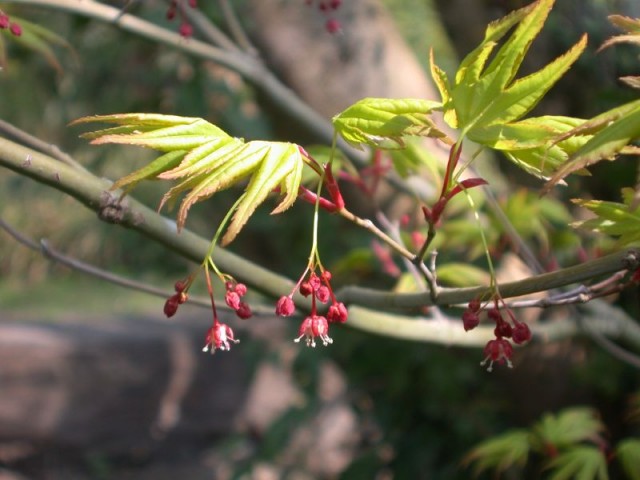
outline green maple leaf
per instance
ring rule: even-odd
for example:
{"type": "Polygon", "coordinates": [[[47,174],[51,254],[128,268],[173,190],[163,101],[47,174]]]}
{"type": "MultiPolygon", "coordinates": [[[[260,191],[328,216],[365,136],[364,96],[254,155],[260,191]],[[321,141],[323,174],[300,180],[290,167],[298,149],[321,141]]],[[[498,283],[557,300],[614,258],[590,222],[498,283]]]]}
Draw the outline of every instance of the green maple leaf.
{"type": "Polygon", "coordinates": [[[115,182],[113,188],[132,188],[142,180],[150,179],[173,180],[178,183],[168,190],[161,203],[161,207],[167,202],[177,201],[184,192],[177,215],[178,230],[184,226],[191,206],[210,197],[216,193],[248,180],[245,190],[234,207],[235,211],[222,240],[223,245],[230,243],[238,234],[259,205],[264,202],[272,191],[279,189],[282,199],[272,213],[281,213],[295,202],[302,177],[304,162],[298,146],[290,143],[258,141],[247,142],[230,136],[217,127],[203,119],[177,116],[140,113],[85,117],[77,120],[73,124],[96,122],[112,123],[118,126],[84,134],[83,137],[91,139],[91,144],[105,144],[109,143],[133,145],[154,149],[165,153],[152,162],[115,182]]]}
{"type": "Polygon", "coordinates": [[[335,129],[346,141],[355,146],[359,147],[364,144],[383,149],[392,149],[405,148],[403,137],[416,136],[435,137],[451,143],[444,132],[437,128],[430,117],[431,113],[442,106],[439,102],[417,99],[400,99],[364,98],[334,117],[332,121],[335,129]]]}
{"type": "MultiPolygon", "coordinates": [[[[432,76],[441,95],[445,121],[453,128],[461,129],[462,135],[478,143],[501,151],[511,160],[526,171],[539,177],[546,177],[569,158],[573,150],[580,148],[573,140],[554,144],[554,139],[584,121],[567,117],[542,117],[523,119],[537,104],[578,58],[586,46],[586,36],[582,37],[572,48],[540,70],[523,78],[515,79],[524,57],[533,41],[540,32],[553,5],[553,0],[539,0],[490,24],[480,45],[464,58],[452,81],[435,63],[433,52],[430,59],[432,76]],[[488,61],[498,44],[512,29],[513,34],[502,44],[487,66],[488,61]]],[[[580,144],[585,143],[588,139],[583,138],[576,140],[580,144]]]]}
{"type": "Polygon", "coordinates": [[[623,191],[624,203],[595,200],[574,200],[575,203],[589,210],[596,215],[596,218],[574,223],[573,226],[587,229],[617,237],[620,245],[625,245],[640,241],[640,209],[637,204],[638,202],[638,194],[632,189],[626,187],[623,191]]]}

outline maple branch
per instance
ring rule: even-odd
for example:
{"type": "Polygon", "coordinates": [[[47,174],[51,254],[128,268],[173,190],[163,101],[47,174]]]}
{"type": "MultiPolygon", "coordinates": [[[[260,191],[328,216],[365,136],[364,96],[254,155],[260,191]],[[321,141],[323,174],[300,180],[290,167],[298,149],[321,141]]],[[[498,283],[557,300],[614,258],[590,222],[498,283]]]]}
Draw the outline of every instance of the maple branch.
{"type": "MultiPolygon", "coordinates": [[[[575,284],[579,284],[624,270],[634,270],[640,267],[640,248],[630,246],[630,248],[593,260],[547,273],[532,276],[521,280],[499,284],[500,293],[503,298],[512,298],[539,292],[543,292],[575,284]]],[[[493,291],[490,286],[481,286],[461,288],[446,288],[440,287],[435,302],[428,293],[400,294],[392,295],[385,291],[377,290],[354,286],[347,286],[338,292],[343,302],[361,304],[373,308],[394,309],[398,310],[416,308],[432,305],[459,305],[467,303],[471,300],[490,296],[493,291]]]]}
{"type": "MultiPolygon", "coordinates": [[[[120,201],[118,195],[110,192],[111,182],[76,169],[49,156],[0,137],[0,165],[68,194],[96,212],[102,220],[136,230],[184,257],[200,263],[208,249],[210,242],[185,229],[178,235],[175,222],[163,216],[130,197],[120,201]]],[[[339,299],[349,303],[350,318],[348,326],[373,333],[411,340],[468,346],[480,346],[485,340],[483,329],[465,333],[457,319],[427,320],[376,311],[370,309],[393,309],[425,306],[431,304],[430,293],[412,294],[396,294],[350,286],[338,292],[339,299]],[[445,320],[450,322],[450,328],[441,328],[445,320]]],[[[573,267],[501,285],[500,290],[505,298],[564,286],[626,269],[637,268],[640,257],[640,248],[623,251],[573,267]]],[[[217,248],[214,255],[217,264],[243,282],[276,299],[294,287],[293,281],[246,260],[222,248],[217,248]]],[[[589,321],[589,326],[608,336],[624,338],[640,346],[640,328],[622,312],[599,301],[595,300],[580,308],[598,312],[598,320],[589,321]]],[[[535,326],[534,330],[540,339],[554,339],[574,335],[581,330],[570,320],[535,326]]],[[[487,287],[480,287],[440,290],[436,303],[443,305],[463,303],[487,291],[487,287]]],[[[302,310],[310,310],[309,299],[298,297],[295,304],[302,310]]]]}

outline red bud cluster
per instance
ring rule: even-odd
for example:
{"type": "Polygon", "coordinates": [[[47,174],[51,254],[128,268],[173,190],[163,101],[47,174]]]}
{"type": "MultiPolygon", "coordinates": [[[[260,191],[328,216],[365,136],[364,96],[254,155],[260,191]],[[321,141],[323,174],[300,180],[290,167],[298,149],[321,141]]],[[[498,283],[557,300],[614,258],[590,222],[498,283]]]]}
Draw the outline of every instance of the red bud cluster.
{"type": "Polygon", "coordinates": [[[180,35],[185,38],[190,38],[193,34],[193,27],[189,21],[185,13],[185,2],[189,8],[197,9],[197,0],[171,0],[168,8],[166,12],[166,17],[170,22],[178,16],[180,17],[180,25],[178,30],[180,35]]]}
{"type": "MultiPolygon", "coordinates": [[[[328,335],[329,323],[343,323],[347,320],[348,312],[344,303],[337,301],[330,284],[332,276],[328,270],[324,270],[319,276],[313,271],[305,281],[303,276],[299,281],[298,290],[301,295],[305,297],[311,296],[312,302],[311,314],[305,318],[300,326],[299,335],[294,341],[298,342],[304,338],[306,345],[312,347],[316,346],[315,339],[319,337],[325,347],[334,341],[328,335]],[[324,303],[331,302],[326,315],[319,315],[317,311],[317,302],[324,303]]],[[[276,314],[284,317],[293,315],[295,308],[295,304],[292,297],[295,290],[287,296],[281,296],[276,305],[276,314]]]]}
{"type": "MultiPolygon", "coordinates": [[[[494,334],[496,338],[491,340],[485,345],[484,352],[485,357],[481,364],[482,365],[488,364],[488,371],[491,371],[494,363],[505,364],[512,368],[511,360],[513,353],[513,347],[509,339],[514,343],[520,345],[529,341],[532,335],[528,325],[517,320],[511,310],[505,304],[505,310],[511,322],[506,321],[503,314],[498,306],[498,302],[502,300],[497,297],[494,301],[494,306],[488,310],[486,314],[488,319],[495,323],[494,334]]],[[[463,312],[462,317],[463,325],[466,332],[477,327],[480,322],[480,316],[482,305],[478,299],[474,299],[469,302],[467,309],[463,312]]]]}
{"type": "Polygon", "coordinates": [[[177,311],[179,306],[187,301],[188,295],[186,291],[188,287],[188,281],[177,281],[174,286],[174,289],[176,293],[167,299],[164,306],[164,312],[167,317],[172,317],[177,311]]]}
{"type": "Polygon", "coordinates": [[[236,283],[232,281],[228,281],[225,285],[226,290],[225,297],[225,301],[228,306],[235,311],[237,316],[242,319],[247,319],[252,316],[252,312],[248,304],[242,301],[242,297],[247,293],[247,286],[241,283],[236,283]]]}
{"type": "Polygon", "coordinates": [[[325,23],[325,28],[328,33],[335,34],[342,31],[342,27],[340,22],[332,15],[342,6],[342,0],[306,0],[306,4],[310,6],[315,6],[321,12],[328,17],[325,23]]]}
{"type": "Polygon", "coordinates": [[[22,28],[19,23],[11,20],[7,14],[0,10],[0,29],[8,29],[12,35],[17,36],[22,36],[22,28]]]}

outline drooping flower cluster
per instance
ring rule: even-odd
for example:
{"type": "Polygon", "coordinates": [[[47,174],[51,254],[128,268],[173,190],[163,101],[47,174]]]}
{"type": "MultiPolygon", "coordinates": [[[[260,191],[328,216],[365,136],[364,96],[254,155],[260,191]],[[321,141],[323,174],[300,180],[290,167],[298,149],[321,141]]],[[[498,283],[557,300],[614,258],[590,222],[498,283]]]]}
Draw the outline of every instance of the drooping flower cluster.
{"type": "MultiPolygon", "coordinates": [[[[304,319],[299,328],[298,337],[293,340],[297,343],[304,339],[306,346],[315,347],[317,338],[326,346],[334,342],[328,334],[329,323],[343,323],[347,320],[348,312],[345,305],[337,300],[331,287],[331,274],[328,270],[324,270],[319,277],[313,270],[310,274],[308,280],[301,279],[296,287],[300,294],[306,297],[311,296],[312,306],[310,315],[304,319]],[[332,301],[325,316],[317,313],[317,302],[325,304],[332,301]]],[[[287,296],[281,296],[276,305],[276,314],[284,317],[293,315],[295,308],[295,304],[292,298],[296,288],[287,296]]]]}
{"type": "Polygon", "coordinates": [[[328,33],[335,34],[341,32],[342,26],[339,20],[334,17],[334,13],[339,9],[342,4],[342,0],[305,0],[305,3],[309,6],[314,6],[327,17],[325,24],[325,28],[328,33]]]}
{"type": "Polygon", "coordinates": [[[166,18],[171,21],[178,16],[180,20],[179,32],[181,36],[188,38],[193,35],[193,27],[189,21],[185,13],[185,2],[190,8],[197,9],[197,0],[171,0],[166,13],[166,18]]]}
{"type": "MultiPolygon", "coordinates": [[[[527,324],[518,321],[511,310],[505,306],[505,310],[511,323],[504,318],[498,304],[498,299],[494,299],[494,306],[487,311],[487,317],[495,323],[494,333],[495,337],[487,343],[484,349],[484,358],[480,365],[488,365],[487,370],[492,371],[494,363],[501,364],[505,364],[511,368],[512,366],[511,360],[513,353],[513,347],[509,339],[518,345],[528,342],[531,338],[531,332],[527,324]]],[[[478,326],[480,322],[480,314],[482,307],[481,302],[475,299],[468,303],[468,307],[463,313],[462,318],[465,331],[471,330],[478,326]]]]}
{"type": "MultiPolygon", "coordinates": [[[[226,324],[219,321],[209,269],[205,267],[204,272],[211,304],[213,321],[211,326],[205,334],[205,343],[203,351],[209,351],[213,354],[216,350],[229,351],[232,344],[240,342],[235,337],[232,329],[226,324]]],[[[241,299],[248,293],[246,285],[238,282],[230,276],[215,270],[221,280],[225,281],[225,301],[228,306],[235,311],[239,318],[246,319],[252,317],[252,311],[248,304],[241,299]]],[[[174,288],[176,292],[165,301],[164,312],[167,317],[172,317],[177,311],[179,306],[188,300],[188,290],[193,282],[196,275],[192,274],[184,280],[176,282],[174,288]]]]}
{"type": "Polygon", "coordinates": [[[11,34],[15,36],[22,36],[22,28],[19,23],[11,20],[9,16],[0,9],[0,30],[8,29],[11,34]]]}
{"type": "Polygon", "coordinates": [[[239,339],[235,339],[233,331],[229,326],[219,321],[216,315],[214,315],[213,323],[212,327],[208,330],[205,336],[205,345],[203,348],[203,352],[210,351],[213,355],[216,350],[227,351],[231,350],[231,344],[235,344],[239,343],[239,339]]]}

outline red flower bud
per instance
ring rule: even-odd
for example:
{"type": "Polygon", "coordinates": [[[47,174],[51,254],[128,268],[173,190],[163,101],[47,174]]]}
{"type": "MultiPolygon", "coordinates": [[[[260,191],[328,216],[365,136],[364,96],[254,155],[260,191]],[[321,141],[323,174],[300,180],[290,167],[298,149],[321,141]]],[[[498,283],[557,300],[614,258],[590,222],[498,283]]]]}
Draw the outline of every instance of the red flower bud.
{"type": "Polygon", "coordinates": [[[330,306],[327,315],[327,319],[331,322],[339,323],[343,323],[347,320],[348,316],[348,312],[346,306],[341,302],[337,302],[330,306]]]}
{"type": "Polygon", "coordinates": [[[479,325],[480,321],[478,314],[470,310],[464,311],[462,316],[464,331],[468,331],[473,329],[479,325]]]}
{"type": "Polygon", "coordinates": [[[504,321],[501,321],[496,324],[494,331],[494,333],[498,339],[503,337],[510,338],[512,335],[513,330],[511,326],[511,325],[504,321]]]}
{"type": "Polygon", "coordinates": [[[527,342],[531,339],[532,335],[530,330],[527,324],[521,322],[517,322],[514,327],[512,334],[512,338],[515,343],[519,345],[527,342]]]}
{"type": "Polygon", "coordinates": [[[276,314],[285,317],[290,316],[294,313],[295,309],[295,305],[291,297],[287,296],[282,296],[278,301],[276,305],[276,314]]]}
{"type": "Polygon", "coordinates": [[[179,305],[179,298],[177,294],[168,298],[165,303],[163,311],[166,316],[170,318],[177,312],[179,305]]]}
{"type": "Polygon", "coordinates": [[[22,30],[21,26],[17,23],[13,22],[15,23],[11,23],[11,24],[9,27],[10,32],[15,36],[21,36],[22,32],[22,30]]]}
{"type": "Polygon", "coordinates": [[[246,285],[242,283],[239,283],[235,285],[235,292],[241,297],[242,297],[247,293],[247,289],[246,285]]]}
{"type": "Polygon", "coordinates": [[[243,319],[247,319],[251,317],[252,316],[252,312],[249,306],[246,302],[241,302],[239,306],[236,310],[236,313],[239,318],[243,319]]]}
{"type": "Polygon", "coordinates": [[[229,307],[236,311],[239,309],[240,305],[241,302],[240,297],[236,292],[232,291],[227,291],[225,295],[225,301],[229,307]]]}
{"type": "Polygon", "coordinates": [[[325,24],[325,28],[328,33],[333,34],[339,33],[342,29],[341,23],[336,19],[332,18],[327,20],[325,24]]]}
{"type": "Polygon", "coordinates": [[[300,286],[299,290],[301,295],[305,296],[306,297],[313,292],[313,289],[309,282],[303,282],[300,286]]]}
{"type": "Polygon", "coordinates": [[[476,312],[476,313],[480,311],[481,305],[480,301],[478,299],[474,299],[469,302],[468,307],[472,312],[476,312]]]}
{"type": "Polygon", "coordinates": [[[191,24],[187,22],[183,22],[180,26],[179,29],[179,33],[182,37],[187,38],[191,37],[193,34],[193,28],[191,24]]]}
{"type": "Polygon", "coordinates": [[[329,300],[330,296],[330,292],[329,288],[323,285],[318,288],[316,292],[316,299],[322,303],[327,303],[329,300]]]}
{"type": "Polygon", "coordinates": [[[321,285],[321,281],[319,277],[314,273],[312,273],[309,278],[309,282],[308,282],[310,286],[314,292],[318,290],[318,289],[321,285]]]}

